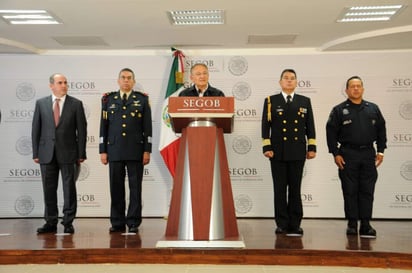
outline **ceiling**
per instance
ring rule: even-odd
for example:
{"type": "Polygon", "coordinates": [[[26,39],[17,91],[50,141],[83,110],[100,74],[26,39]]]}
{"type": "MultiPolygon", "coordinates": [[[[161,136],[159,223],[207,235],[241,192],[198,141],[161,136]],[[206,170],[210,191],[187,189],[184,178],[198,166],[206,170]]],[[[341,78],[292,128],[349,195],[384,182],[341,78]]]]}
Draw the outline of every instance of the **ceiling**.
{"type": "Polygon", "coordinates": [[[0,19],[0,54],[47,54],[70,51],[75,52],[95,50],[112,50],[116,51],[135,50],[151,50],[168,49],[173,46],[183,50],[200,50],[231,49],[254,50],[259,49],[316,51],[320,52],[358,50],[395,50],[412,49],[412,0],[297,0],[206,0],[200,1],[186,0],[0,0],[0,9],[45,9],[62,21],[61,25],[10,25],[0,19]],[[337,18],[346,6],[363,5],[392,4],[408,5],[401,13],[388,22],[348,23],[336,23],[337,18]],[[224,9],[226,24],[203,26],[172,26],[166,11],[189,9],[224,9]]]}

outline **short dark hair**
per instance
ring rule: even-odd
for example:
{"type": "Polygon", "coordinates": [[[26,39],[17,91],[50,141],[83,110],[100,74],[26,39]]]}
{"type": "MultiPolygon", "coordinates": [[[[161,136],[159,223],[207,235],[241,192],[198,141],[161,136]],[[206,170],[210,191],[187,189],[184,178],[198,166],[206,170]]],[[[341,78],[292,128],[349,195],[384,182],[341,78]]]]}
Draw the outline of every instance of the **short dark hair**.
{"type": "Polygon", "coordinates": [[[133,81],[135,79],[135,75],[132,69],[128,68],[124,68],[119,72],[119,76],[118,76],[120,79],[120,74],[123,72],[128,72],[132,73],[133,77],[133,81]]]}
{"type": "Polygon", "coordinates": [[[290,72],[288,73],[293,73],[297,79],[297,76],[295,70],[288,68],[289,69],[284,69],[281,74],[280,79],[282,79],[284,74],[290,72]]]}
{"type": "Polygon", "coordinates": [[[350,81],[355,79],[360,80],[362,86],[363,86],[363,82],[361,78],[358,76],[353,76],[349,78],[346,82],[346,89],[348,89],[349,85],[349,83],[350,81]]]}

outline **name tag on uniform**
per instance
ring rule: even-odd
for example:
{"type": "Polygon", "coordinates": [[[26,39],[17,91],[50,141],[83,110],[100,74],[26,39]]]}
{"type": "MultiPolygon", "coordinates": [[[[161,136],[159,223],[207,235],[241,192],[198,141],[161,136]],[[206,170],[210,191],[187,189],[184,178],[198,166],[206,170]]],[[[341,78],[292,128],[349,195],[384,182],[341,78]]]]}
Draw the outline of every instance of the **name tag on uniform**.
{"type": "Polygon", "coordinates": [[[347,125],[352,123],[352,120],[345,120],[344,122],[343,120],[343,125],[347,125]]]}

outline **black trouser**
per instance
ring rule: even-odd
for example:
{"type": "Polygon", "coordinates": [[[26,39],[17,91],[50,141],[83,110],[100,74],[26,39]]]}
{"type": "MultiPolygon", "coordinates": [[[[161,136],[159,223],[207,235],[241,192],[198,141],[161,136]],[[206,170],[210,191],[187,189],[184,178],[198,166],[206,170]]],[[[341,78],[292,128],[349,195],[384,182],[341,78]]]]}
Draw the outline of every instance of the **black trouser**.
{"type": "Polygon", "coordinates": [[[274,191],[274,202],[275,220],[278,227],[285,229],[296,229],[300,227],[301,222],[303,215],[303,211],[301,197],[301,181],[305,160],[287,161],[271,160],[271,167],[274,191]]]}
{"type": "Polygon", "coordinates": [[[349,220],[359,220],[368,221],[372,218],[372,214],[375,186],[378,175],[375,163],[376,152],[373,147],[360,149],[347,148],[343,147],[340,152],[345,162],[344,169],[339,171],[339,175],[341,182],[344,200],[345,217],[349,220]]]}
{"type": "Polygon", "coordinates": [[[134,225],[139,226],[142,220],[142,199],[141,195],[142,191],[143,165],[141,161],[109,161],[110,183],[111,205],[110,221],[113,227],[124,227],[125,225],[130,226],[134,225]],[[126,168],[127,169],[129,188],[129,204],[126,216],[125,183],[126,168]]]}
{"type": "Polygon", "coordinates": [[[63,205],[63,216],[62,225],[71,225],[76,215],[77,207],[77,195],[75,182],[75,164],[64,164],[58,163],[55,156],[49,164],[41,164],[41,169],[43,188],[45,208],[44,215],[46,222],[51,225],[56,225],[58,221],[58,213],[57,194],[59,175],[59,171],[61,172],[62,180],[64,204],[63,205]]]}

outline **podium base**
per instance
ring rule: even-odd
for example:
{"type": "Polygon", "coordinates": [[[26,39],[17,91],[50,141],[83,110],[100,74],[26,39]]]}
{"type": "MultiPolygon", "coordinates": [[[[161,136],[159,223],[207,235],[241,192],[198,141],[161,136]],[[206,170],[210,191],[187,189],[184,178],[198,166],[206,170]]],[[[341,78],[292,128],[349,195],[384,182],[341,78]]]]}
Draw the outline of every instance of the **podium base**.
{"type": "Polygon", "coordinates": [[[156,248],[244,248],[246,247],[242,238],[233,238],[233,240],[230,239],[218,240],[166,240],[168,239],[163,240],[159,240],[156,245],[156,248]]]}

